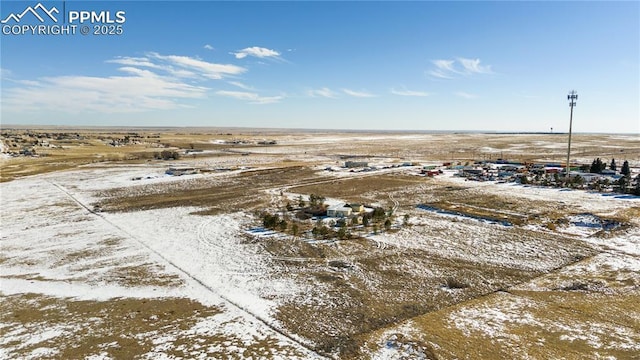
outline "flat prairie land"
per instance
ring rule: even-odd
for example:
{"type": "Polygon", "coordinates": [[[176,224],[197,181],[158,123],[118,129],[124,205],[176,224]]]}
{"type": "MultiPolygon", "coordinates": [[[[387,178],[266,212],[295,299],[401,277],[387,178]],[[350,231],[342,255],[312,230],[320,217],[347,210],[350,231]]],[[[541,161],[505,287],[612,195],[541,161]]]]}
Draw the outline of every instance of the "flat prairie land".
{"type": "MultiPolygon", "coordinates": [[[[565,134],[403,133],[225,129],[3,129],[0,184],[2,231],[0,235],[0,358],[66,358],[395,359],[634,359],[640,351],[640,203],[639,197],[506,183],[466,181],[444,165],[496,159],[561,163],[567,158],[565,134]],[[344,222],[316,212],[320,205],[363,204],[367,211],[344,222]],[[425,165],[444,170],[432,178],[420,173],[425,165]],[[345,161],[367,162],[367,167],[345,168],[345,161]],[[274,229],[264,229],[268,216],[278,216],[274,229]],[[36,151],[37,157],[17,153],[26,148],[36,151]],[[168,169],[183,171],[182,176],[167,174],[168,169]]],[[[578,134],[572,142],[573,160],[590,164],[595,157],[629,162],[635,175],[640,167],[640,142],[635,135],[578,134]]]]}

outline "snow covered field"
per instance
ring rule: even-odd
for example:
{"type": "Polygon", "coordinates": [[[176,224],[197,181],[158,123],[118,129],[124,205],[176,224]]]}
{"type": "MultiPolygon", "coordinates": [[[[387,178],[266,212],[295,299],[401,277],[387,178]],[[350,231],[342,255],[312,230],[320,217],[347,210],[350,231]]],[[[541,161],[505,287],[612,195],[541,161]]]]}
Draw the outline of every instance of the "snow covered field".
{"type": "MultiPolygon", "coordinates": [[[[189,358],[207,358],[216,353],[232,356],[239,355],[257,343],[269,341],[264,355],[307,358],[315,355],[295,341],[273,329],[270,312],[279,297],[285,296],[295,289],[292,284],[270,278],[269,262],[253,246],[242,244],[242,227],[247,217],[241,213],[212,217],[189,216],[194,209],[178,208],[123,214],[92,213],[82,199],[89,199],[92,195],[79,191],[87,188],[98,189],[126,183],[128,178],[136,169],[114,179],[105,175],[114,173],[108,170],[70,172],[30,178],[2,184],[2,247],[0,291],[6,304],[30,294],[71,301],[92,301],[98,304],[117,299],[157,299],[186,298],[216,309],[219,313],[199,319],[191,328],[170,330],[158,339],[154,333],[141,333],[136,336],[152,339],[155,346],[142,357],[158,358],[177,346],[177,340],[187,337],[202,339],[214,337],[229,339],[210,347],[190,347],[189,358]],[[85,180],[89,174],[94,179],[105,178],[103,183],[85,180]]],[[[49,327],[46,321],[40,321],[37,336],[22,324],[6,318],[6,305],[2,321],[1,355],[10,358],[16,357],[37,358],[43,355],[54,356],[63,350],[63,346],[33,347],[72,336],[82,328],[86,319],[72,319],[63,327],[49,327]]],[[[97,358],[110,358],[96,351],[97,358]]]]}
{"type": "MultiPolygon", "coordinates": [[[[88,164],[72,170],[24,177],[0,184],[1,207],[0,256],[0,358],[151,358],[242,358],[267,359],[352,358],[398,359],[513,358],[633,358],[640,350],[640,198],[506,184],[465,181],[449,172],[434,178],[418,177],[419,167],[391,167],[370,172],[325,171],[343,160],[330,150],[369,153],[375,146],[357,136],[322,135],[314,136],[284,135],[276,147],[233,148],[238,151],[251,151],[251,156],[221,153],[209,157],[127,164],[88,164]],[[303,234],[261,229],[260,209],[292,218],[295,212],[286,213],[284,203],[309,198],[304,186],[325,195],[329,204],[362,200],[395,212],[391,228],[353,227],[353,239],[311,239],[310,231],[316,220],[299,221],[303,234]],[[444,203],[462,210],[471,209],[525,219],[509,226],[460,214],[421,210],[419,204],[444,203]],[[225,170],[171,177],[164,173],[169,166],[191,166],[225,170]],[[189,205],[164,200],[177,195],[189,205]],[[249,194],[254,202],[237,200],[249,194]]],[[[376,142],[450,142],[455,135],[378,135],[376,142]]],[[[408,160],[397,157],[420,152],[417,147],[405,150],[384,149],[371,156],[372,162],[391,166],[408,160]]],[[[484,147],[483,152],[528,151],[532,145],[510,144],[507,137],[484,147]]],[[[559,148],[555,142],[544,140],[533,145],[547,150],[559,148]]],[[[482,140],[482,135],[470,134],[455,141],[482,140]]]]}

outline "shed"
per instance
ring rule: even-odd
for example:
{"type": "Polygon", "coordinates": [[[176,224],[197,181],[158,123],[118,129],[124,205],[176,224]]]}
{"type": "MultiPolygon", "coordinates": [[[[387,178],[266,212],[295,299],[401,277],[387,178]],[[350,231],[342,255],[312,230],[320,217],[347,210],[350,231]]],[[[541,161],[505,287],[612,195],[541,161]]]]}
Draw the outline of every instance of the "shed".
{"type": "Polygon", "coordinates": [[[368,167],[368,162],[360,161],[346,161],[345,163],[345,167],[348,168],[367,167],[368,167]]]}
{"type": "Polygon", "coordinates": [[[198,168],[186,167],[172,167],[165,171],[166,174],[176,176],[188,175],[192,174],[196,174],[200,172],[198,168]]]}

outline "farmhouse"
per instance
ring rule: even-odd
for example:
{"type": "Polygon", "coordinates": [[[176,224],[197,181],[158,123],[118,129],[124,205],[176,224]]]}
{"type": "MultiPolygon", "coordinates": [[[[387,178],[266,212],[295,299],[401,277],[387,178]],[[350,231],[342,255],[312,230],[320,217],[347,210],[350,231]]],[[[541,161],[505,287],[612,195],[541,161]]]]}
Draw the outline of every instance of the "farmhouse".
{"type": "Polygon", "coordinates": [[[354,203],[349,205],[351,208],[353,213],[358,214],[364,212],[364,206],[361,204],[354,203]]]}
{"type": "Polygon", "coordinates": [[[343,204],[339,205],[335,205],[331,206],[327,209],[327,216],[332,217],[348,217],[351,215],[353,210],[352,207],[348,207],[343,204]]]}

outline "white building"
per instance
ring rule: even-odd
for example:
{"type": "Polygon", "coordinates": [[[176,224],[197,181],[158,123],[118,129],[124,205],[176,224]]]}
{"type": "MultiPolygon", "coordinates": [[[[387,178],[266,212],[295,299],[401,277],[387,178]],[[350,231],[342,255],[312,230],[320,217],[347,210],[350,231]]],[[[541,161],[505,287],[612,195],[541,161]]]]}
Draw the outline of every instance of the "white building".
{"type": "Polygon", "coordinates": [[[336,205],[330,206],[327,210],[327,216],[332,217],[347,217],[351,215],[352,213],[352,209],[351,207],[347,207],[343,204],[339,204],[341,205],[336,205]]]}

